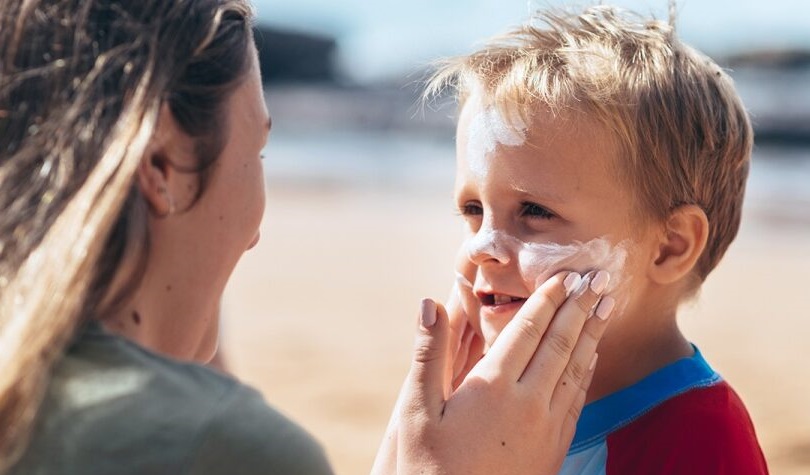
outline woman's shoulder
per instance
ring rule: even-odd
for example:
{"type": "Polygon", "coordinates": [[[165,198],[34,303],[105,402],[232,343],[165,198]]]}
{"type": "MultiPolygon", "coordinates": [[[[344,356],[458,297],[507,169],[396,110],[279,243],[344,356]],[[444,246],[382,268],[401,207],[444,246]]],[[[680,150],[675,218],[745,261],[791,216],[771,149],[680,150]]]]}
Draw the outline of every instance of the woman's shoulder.
{"type": "Polygon", "coordinates": [[[299,474],[331,474],[332,472],[323,449],[306,431],[279,412],[267,405],[259,393],[243,386],[225,399],[202,432],[193,462],[189,467],[189,473],[202,474],[236,473],[247,474],[283,473],[292,475],[299,474]]]}
{"type": "Polygon", "coordinates": [[[331,473],[322,450],[306,432],[280,413],[267,405],[258,392],[211,369],[162,357],[127,341],[102,332],[90,331],[83,335],[55,367],[27,453],[20,465],[33,464],[20,473],[53,473],[40,466],[51,463],[61,473],[153,473],[210,474],[230,472],[239,473],[331,473]]]}

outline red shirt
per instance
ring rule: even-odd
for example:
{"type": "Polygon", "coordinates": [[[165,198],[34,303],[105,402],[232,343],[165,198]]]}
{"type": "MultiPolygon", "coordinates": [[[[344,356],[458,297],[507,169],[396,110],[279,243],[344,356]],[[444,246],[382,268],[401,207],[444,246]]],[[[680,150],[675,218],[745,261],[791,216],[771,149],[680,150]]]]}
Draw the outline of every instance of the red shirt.
{"type": "Polygon", "coordinates": [[[561,470],[560,475],[618,475],[641,474],[670,475],[753,475],[768,474],[767,466],[748,413],[738,395],[705,361],[695,347],[695,356],[678,361],[650,375],[632,386],[587,405],[583,410],[574,440],[561,470]]]}

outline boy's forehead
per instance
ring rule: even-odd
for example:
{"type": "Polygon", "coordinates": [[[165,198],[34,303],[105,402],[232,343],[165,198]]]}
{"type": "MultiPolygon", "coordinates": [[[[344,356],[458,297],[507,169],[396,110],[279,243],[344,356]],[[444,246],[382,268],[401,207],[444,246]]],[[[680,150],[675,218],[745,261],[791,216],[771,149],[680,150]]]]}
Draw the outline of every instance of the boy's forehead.
{"type": "Polygon", "coordinates": [[[618,155],[619,147],[617,138],[604,123],[586,112],[575,111],[568,109],[555,109],[540,103],[529,104],[521,108],[516,106],[502,105],[471,97],[462,104],[458,124],[457,137],[469,139],[470,133],[481,133],[475,127],[488,126],[509,126],[515,134],[524,136],[524,140],[527,145],[536,147],[558,143],[567,139],[575,139],[578,146],[598,150],[600,155],[609,156],[618,155]],[[497,124],[490,117],[495,113],[501,118],[497,124]]]}
{"type": "MultiPolygon", "coordinates": [[[[522,142],[500,143],[491,148],[478,136],[492,132],[479,130],[489,122],[481,117],[492,113],[493,105],[485,106],[482,101],[468,100],[463,104],[458,127],[457,140],[459,164],[478,174],[492,169],[498,160],[509,160],[513,176],[508,177],[515,184],[526,182],[525,186],[531,188],[531,175],[538,173],[561,175],[572,175],[572,182],[588,182],[587,177],[599,178],[604,182],[617,182],[617,170],[620,165],[619,148],[614,136],[604,124],[587,114],[573,111],[554,111],[543,105],[535,105],[524,114],[528,120],[516,118],[514,124],[505,117],[502,126],[513,126],[514,139],[520,136],[522,142]]],[[[500,167],[502,174],[507,171],[500,167]]]]}

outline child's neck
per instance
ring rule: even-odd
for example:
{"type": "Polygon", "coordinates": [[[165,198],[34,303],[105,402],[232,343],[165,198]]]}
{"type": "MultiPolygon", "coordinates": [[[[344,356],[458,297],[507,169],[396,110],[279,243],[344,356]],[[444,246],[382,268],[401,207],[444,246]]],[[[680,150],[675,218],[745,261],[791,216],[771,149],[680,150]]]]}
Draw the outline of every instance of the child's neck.
{"type": "Polygon", "coordinates": [[[683,358],[692,356],[694,351],[691,345],[681,332],[674,316],[657,319],[647,318],[644,325],[636,326],[627,325],[631,322],[623,322],[612,331],[610,326],[598,349],[599,357],[597,368],[587,396],[587,402],[591,402],[632,385],[657,370],[683,358]]]}

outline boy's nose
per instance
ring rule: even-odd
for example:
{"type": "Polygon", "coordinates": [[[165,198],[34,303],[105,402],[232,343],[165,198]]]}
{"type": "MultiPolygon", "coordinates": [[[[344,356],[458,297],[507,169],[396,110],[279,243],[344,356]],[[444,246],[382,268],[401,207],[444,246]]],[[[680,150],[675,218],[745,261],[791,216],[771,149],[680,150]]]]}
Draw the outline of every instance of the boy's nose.
{"type": "Polygon", "coordinates": [[[482,227],[475,235],[470,238],[466,244],[467,253],[469,258],[475,265],[480,266],[488,262],[493,263],[508,264],[511,259],[512,250],[510,249],[513,243],[509,236],[502,232],[494,230],[488,227],[482,227]]]}

